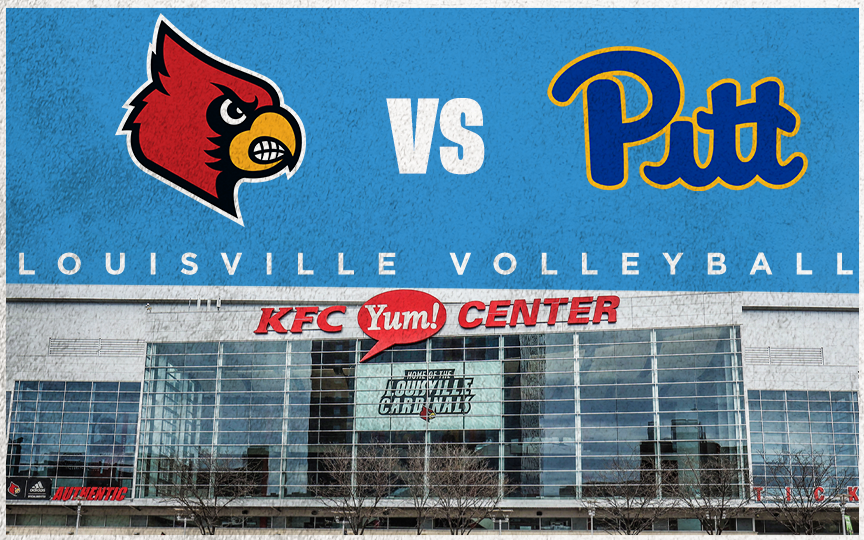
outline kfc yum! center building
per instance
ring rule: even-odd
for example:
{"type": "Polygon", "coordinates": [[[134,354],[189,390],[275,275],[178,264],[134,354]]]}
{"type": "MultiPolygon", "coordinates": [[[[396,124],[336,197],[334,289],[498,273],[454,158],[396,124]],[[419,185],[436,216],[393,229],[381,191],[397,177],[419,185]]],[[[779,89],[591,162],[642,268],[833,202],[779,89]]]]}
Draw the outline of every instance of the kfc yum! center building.
{"type": "MultiPolygon", "coordinates": [[[[590,532],[597,494],[615,467],[630,467],[636,477],[646,460],[659,470],[678,471],[657,481],[661,494],[686,477],[685,465],[717,455],[730,456],[741,470],[741,492],[769,485],[764,462],[795,452],[817,453],[831,462],[834,482],[850,471],[858,478],[858,298],[857,294],[576,291],[426,289],[422,290],[231,287],[62,286],[9,284],[8,288],[6,509],[8,533],[67,533],[77,526],[85,533],[174,533],[185,524],[173,505],[159,498],[159,486],[170,480],[169,458],[207,451],[236,458],[256,480],[254,494],[236,503],[222,520],[220,533],[260,534],[341,527],[332,510],[312,494],[329,449],[389,445],[405,453],[411,445],[462,443],[483,455],[513,487],[500,504],[502,520],[480,522],[477,529],[590,532]]],[[[766,506],[754,500],[734,516],[728,532],[751,533],[782,532],[766,506]]],[[[412,529],[415,523],[405,493],[396,488],[383,503],[375,529],[412,529]]],[[[841,509],[858,528],[857,480],[822,517],[825,532],[840,534],[841,509]]],[[[653,531],[699,531],[700,524],[680,511],[652,524],[653,531]]],[[[431,519],[423,526],[433,532],[443,526],[431,519]]]]}

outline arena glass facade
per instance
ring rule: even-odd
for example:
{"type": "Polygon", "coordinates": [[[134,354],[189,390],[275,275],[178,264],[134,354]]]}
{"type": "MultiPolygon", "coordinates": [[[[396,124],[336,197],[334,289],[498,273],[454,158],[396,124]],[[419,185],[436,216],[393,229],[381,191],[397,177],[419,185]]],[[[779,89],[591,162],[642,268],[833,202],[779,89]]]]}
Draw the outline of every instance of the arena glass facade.
{"type": "Polygon", "coordinates": [[[516,489],[515,497],[581,497],[583,488],[599,482],[613,470],[613,462],[627,463],[636,474],[647,457],[668,470],[691,456],[718,454],[739,456],[741,467],[747,468],[745,414],[740,348],[736,327],[663,330],[435,338],[394,350],[363,364],[356,363],[372,344],[359,340],[150,344],[147,357],[138,461],[137,497],[154,496],[160,476],[171,472],[160,461],[193,454],[203,447],[223,455],[255,461],[261,473],[260,495],[271,497],[306,497],[319,469],[319,459],[331,445],[392,445],[467,443],[498,464],[516,489]],[[416,415],[381,418],[379,402],[393,376],[408,370],[432,370],[444,366],[472,380],[470,410],[464,414],[436,411],[437,417],[427,421],[416,415]]]}
{"type": "MultiPolygon", "coordinates": [[[[693,463],[715,455],[729,456],[742,472],[740,490],[750,489],[745,471],[752,471],[755,486],[766,482],[763,461],[801,449],[829,456],[837,471],[858,473],[858,391],[800,390],[801,382],[787,379],[789,391],[745,375],[746,355],[740,323],[723,325],[616,329],[612,324],[596,330],[437,336],[415,344],[394,346],[366,362],[358,362],[375,343],[367,338],[148,341],[141,358],[140,382],[14,380],[6,398],[10,405],[6,477],[50,478],[55,486],[125,486],[134,505],[153,506],[143,515],[117,513],[117,504],[87,515],[84,526],[118,529],[179,526],[181,522],[156,504],[157,487],[171,475],[171,459],[207,451],[233,458],[254,475],[255,496],[242,505],[245,514],[225,519],[224,527],[249,529],[339,527],[308,489],[319,480],[322,457],[333,447],[393,446],[405,453],[411,445],[435,446],[453,442],[464,443],[483,455],[515,489],[505,499],[511,530],[586,530],[585,502],[599,495],[622,469],[637,477],[647,462],[666,473],[658,483],[662,496],[671,496],[672,484],[688,482],[693,463]],[[437,404],[435,418],[424,418],[394,389],[414,378],[443,373],[460,389],[459,399],[437,404]],[[261,508],[287,507],[282,516],[261,508]]],[[[10,505],[10,527],[70,527],[70,518],[56,508],[29,501],[10,505]]],[[[772,532],[755,507],[731,524],[732,530],[772,532]]],[[[654,530],[699,530],[695,520],[670,518],[654,524],[654,530]]],[[[409,519],[393,514],[377,526],[408,527],[409,519]]],[[[393,502],[405,495],[394,485],[393,502]]]]}

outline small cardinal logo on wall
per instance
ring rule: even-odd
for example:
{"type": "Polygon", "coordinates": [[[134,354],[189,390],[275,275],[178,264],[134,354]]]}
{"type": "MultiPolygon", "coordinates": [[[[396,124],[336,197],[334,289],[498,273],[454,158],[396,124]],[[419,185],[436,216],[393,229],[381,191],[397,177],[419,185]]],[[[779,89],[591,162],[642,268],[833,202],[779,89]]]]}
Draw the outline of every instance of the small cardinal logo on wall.
{"type": "Polygon", "coordinates": [[[424,421],[428,422],[435,418],[436,413],[427,407],[425,405],[421,410],[419,415],[424,421]]]}
{"type": "Polygon", "coordinates": [[[155,29],[148,62],[149,79],[123,106],[128,110],[117,134],[126,136],[130,156],[142,170],[242,225],[242,219],[237,199],[238,187],[244,182],[262,182],[286,174],[290,177],[300,165],[305,149],[305,133],[299,117],[284,104],[280,90],[267,78],[214,56],[190,40],[161,15],[155,29]]]}

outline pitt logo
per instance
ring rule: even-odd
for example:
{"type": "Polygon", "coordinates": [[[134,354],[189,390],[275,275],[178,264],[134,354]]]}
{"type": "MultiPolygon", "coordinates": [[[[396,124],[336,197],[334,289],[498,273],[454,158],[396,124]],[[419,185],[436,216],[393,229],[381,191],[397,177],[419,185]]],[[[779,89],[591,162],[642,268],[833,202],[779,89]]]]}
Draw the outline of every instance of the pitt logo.
{"type": "Polygon", "coordinates": [[[644,162],[640,168],[640,175],[648,184],[663,190],[679,184],[696,191],[708,190],[719,184],[734,190],[746,189],[758,182],[772,189],[787,188],[799,180],[807,169],[807,157],[800,152],[783,159],[781,148],[782,136],[793,137],[799,128],[800,118],[797,112],[784,103],[784,85],[779,79],[770,76],[751,85],[751,98],[742,101],[740,83],[731,79],[720,80],[707,90],[708,107],[697,108],[692,117],[680,116],[684,102],[684,86],[679,72],[666,58],[650,50],[632,47],[614,47],[591,52],[570,62],[555,75],[547,91],[552,103],[562,107],[570,105],[581,91],[583,100],[587,178],[591,184],[601,189],[618,189],[626,184],[628,177],[628,149],[665,135],[665,154],[659,162],[644,162]],[[648,104],[645,110],[633,117],[627,117],[624,88],[618,76],[632,77],[644,87],[648,96],[648,104]],[[741,129],[752,127],[752,148],[745,157],[741,149],[741,129]],[[698,133],[709,135],[708,155],[701,160],[698,149],[698,133]]]}
{"type": "Polygon", "coordinates": [[[148,81],[123,105],[128,110],[117,135],[127,135],[127,146],[132,159],[142,170],[238,223],[243,224],[237,200],[238,187],[244,182],[261,182],[275,178],[284,172],[290,177],[300,165],[305,149],[305,134],[302,124],[294,111],[284,105],[280,90],[267,78],[214,56],[191,41],[161,15],[155,28],[148,64],[148,81]]]}

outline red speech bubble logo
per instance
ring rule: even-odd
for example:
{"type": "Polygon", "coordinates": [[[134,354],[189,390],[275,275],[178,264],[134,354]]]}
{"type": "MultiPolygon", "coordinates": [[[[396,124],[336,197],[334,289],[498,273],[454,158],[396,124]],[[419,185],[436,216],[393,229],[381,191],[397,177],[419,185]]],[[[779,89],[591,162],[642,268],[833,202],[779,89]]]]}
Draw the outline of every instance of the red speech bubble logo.
{"type": "Polygon", "coordinates": [[[373,347],[359,362],[363,362],[396,344],[409,344],[418,342],[428,338],[440,331],[446,321],[446,311],[444,305],[437,298],[424,292],[413,290],[395,290],[376,295],[361,306],[358,316],[358,324],[365,334],[378,341],[373,347]]]}

